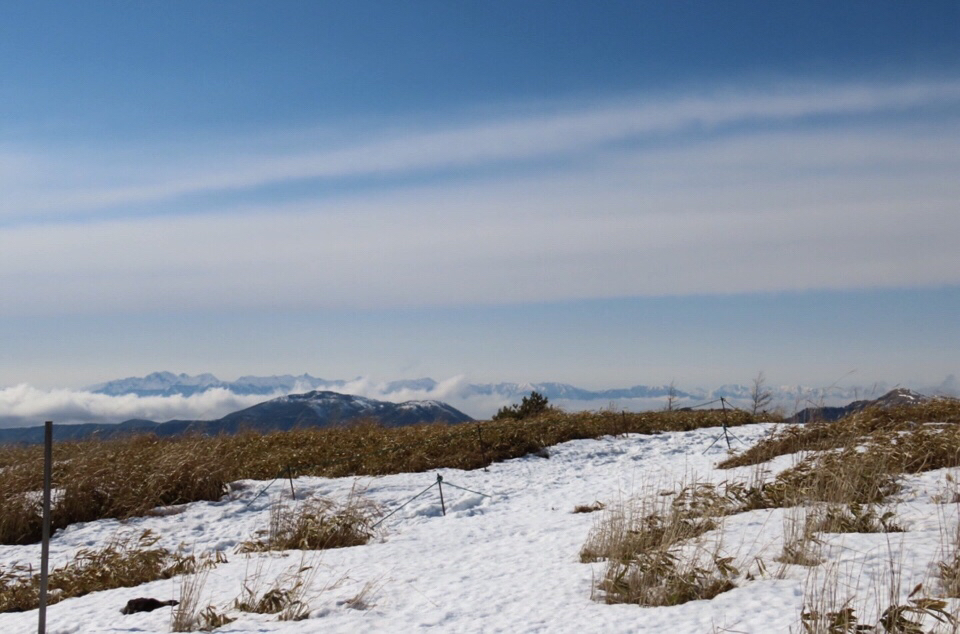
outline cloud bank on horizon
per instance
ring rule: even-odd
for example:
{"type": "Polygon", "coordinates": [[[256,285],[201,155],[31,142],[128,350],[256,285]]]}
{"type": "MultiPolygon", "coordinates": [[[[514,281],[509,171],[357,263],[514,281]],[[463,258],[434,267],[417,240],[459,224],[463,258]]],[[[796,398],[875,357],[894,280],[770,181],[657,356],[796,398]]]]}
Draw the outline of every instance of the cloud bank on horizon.
{"type": "MultiPolygon", "coordinates": [[[[300,384],[269,394],[239,394],[222,387],[214,387],[188,395],[147,395],[128,394],[110,395],[83,389],[41,389],[25,384],[0,388],[0,428],[37,426],[47,419],[60,424],[93,423],[108,424],[133,419],[145,419],[161,422],[169,420],[212,420],[273,398],[310,391],[311,385],[300,384]]],[[[479,393],[469,389],[467,378],[461,375],[446,379],[424,388],[405,387],[397,389],[384,382],[362,377],[346,382],[331,391],[397,403],[418,400],[438,400],[451,405],[477,419],[488,419],[501,407],[519,400],[501,392],[479,393]]],[[[812,404],[843,405],[855,399],[879,397],[889,386],[877,385],[866,388],[834,385],[830,387],[773,386],[773,407],[780,407],[788,414],[812,404]]],[[[610,408],[637,411],[661,409],[666,406],[666,397],[640,397],[603,400],[552,399],[553,404],[569,411],[591,410],[610,408]]],[[[937,386],[912,386],[929,395],[960,396],[960,382],[955,375],[949,375],[937,386]]],[[[677,407],[691,405],[703,398],[701,393],[677,399],[677,407]]],[[[730,398],[731,404],[749,407],[749,398],[730,398]]],[[[714,399],[715,395],[705,390],[706,398],[714,399]]]]}
{"type": "Polygon", "coordinates": [[[538,111],[357,132],[353,140],[330,144],[315,130],[197,142],[181,139],[173,151],[155,153],[136,142],[108,149],[0,147],[0,286],[5,291],[0,316],[91,314],[222,308],[354,309],[563,301],[597,298],[836,289],[960,285],[960,254],[952,238],[960,233],[960,115],[960,79],[908,81],[772,83],[764,87],[733,86],[702,92],[541,106],[538,111]]]}
{"type": "MultiPolygon", "coordinates": [[[[176,394],[170,395],[105,394],[86,389],[40,389],[24,384],[0,388],[0,428],[37,426],[51,419],[59,424],[93,423],[110,424],[132,419],[145,419],[161,422],[174,419],[187,420],[212,420],[276,397],[310,391],[310,386],[302,384],[268,394],[238,394],[226,388],[215,387],[187,395],[176,394]]],[[[430,389],[417,390],[408,388],[386,391],[386,383],[379,383],[363,377],[348,382],[335,390],[341,393],[394,402],[414,400],[442,400],[458,407],[466,407],[479,415],[488,415],[509,401],[499,396],[475,396],[464,398],[458,396],[466,380],[462,376],[440,381],[430,389]]]]}

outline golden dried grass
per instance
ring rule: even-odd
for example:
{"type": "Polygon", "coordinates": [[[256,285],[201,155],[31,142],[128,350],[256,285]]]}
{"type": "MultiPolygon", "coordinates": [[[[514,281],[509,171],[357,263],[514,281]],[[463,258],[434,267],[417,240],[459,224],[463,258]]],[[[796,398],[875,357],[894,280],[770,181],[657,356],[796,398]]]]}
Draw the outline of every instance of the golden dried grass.
{"type": "Polygon", "coordinates": [[[291,550],[320,550],[365,545],[374,535],[373,526],[380,513],[377,507],[354,492],[342,504],[326,498],[314,497],[291,504],[279,499],[271,508],[269,528],[260,532],[257,538],[242,543],[238,548],[239,553],[291,550]]]}
{"type": "Polygon", "coordinates": [[[678,490],[652,492],[606,511],[594,525],[580,553],[581,561],[587,563],[603,560],[607,562],[603,575],[596,584],[606,603],[631,603],[647,606],[670,606],[701,599],[709,599],[736,586],[733,580],[740,574],[729,557],[721,557],[718,548],[710,552],[698,547],[691,548],[690,541],[720,527],[716,517],[727,514],[732,501],[715,485],[695,482],[691,484],[680,484],[678,490]]]}
{"type": "MultiPolygon", "coordinates": [[[[172,553],[163,548],[155,547],[159,537],[149,531],[145,531],[138,536],[128,535],[116,536],[99,549],[80,549],[71,561],[51,571],[49,578],[49,604],[99,591],[125,587],[134,587],[150,581],[206,570],[227,560],[220,552],[199,556],[172,553]]],[[[0,612],[14,612],[35,609],[39,604],[39,575],[30,568],[16,567],[9,569],[0,569],[0,612]]]]}
{"type": "MultiPolygon", "coordinates": [[[[326,429],[303,429],[265,434],[246,432],[232,435],[159,438],[151,434],[104,440],[56,443],[54,449],[54,484],[59,490],[52,517],[54,530],[76,522],[144,515],[156,507],[202,500],[216,500],[224,493],[226,483],[241,479],[271,479],[289,469],[292,474],[332,477],[418,472],[443,468],[478,469],[494,462],[526,455],[569,440],[627,433],[653,433],[688,430],[724,424],[735,426],[755,421],[751,415],[737,411],[691,411],[624,413],[611,411],[570,413],[551,410],[536,418],[453,425],[429,424],[387,429],[369,421],[326,429]]],[[[42,489],[42,447],[4,447],[0,458],[6,466],[0,481],[0,544],[24,544],[38,542],[41,530],[37,492],[42,489]]]]}

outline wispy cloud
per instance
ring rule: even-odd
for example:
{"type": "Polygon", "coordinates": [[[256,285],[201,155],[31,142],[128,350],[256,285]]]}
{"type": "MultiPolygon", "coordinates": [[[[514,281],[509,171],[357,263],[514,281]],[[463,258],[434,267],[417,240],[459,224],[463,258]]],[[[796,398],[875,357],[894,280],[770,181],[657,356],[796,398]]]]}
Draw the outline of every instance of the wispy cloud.
{"type": "Polygon", "coordinates": [[[84,214],[102,208],[161,201],[191,194],[249,189],[306,179],[332,179],[472,167],[589,152],[607,144],[733,125],[766,125],[817,117],[894,113],[919,107],[956,106],[960,103],[960,81],[931,81],[925,82],[861,84],[786,84],[761,89],[720,91],[705,95],[624,99],[566,108],[551,108],[539,113],[409,129],[400,126],[353,134],[353,143],[331,142],[328,137],[306,129],[297,135],[286,133],[276,139],[260,136],[245,141],[205,139],[200,145],[187,141],[167,152],[155,152],[152,147],[100,149],[95,153],[59,148],[35,156],[21,155],[17,162],[33,162],[32,178],[24,178],[21,169],[1,169],[5,161],[0,160],[0,179],[8,191],[0,205],[0,215],[23,220],[37,214],[84,214]]]}
{"type": "MultiPolygon", "coordinates": [[[[229,308],[350,308],[544,301],[627,296],[960,284],[960,253],[953,242],[960,229],[955,200],[960,199],[959,82],[810,87],[677,98],[639,105],[608,103],[576,110],[395,134],[331,151],[243,155],[218,167],[210,154],[188,155],[181,169],[174,162],[118,170],[137,185],[110,187],[110,168],[94,176],[105,185],[81,195],[69,190],[54,194],[67,211],[148,199],[162,200],[190,192],[253,187],[298,178],[478,165],[530,158],[568,157],[548,166],[463,180],[441,179],[426,185],[400,181],[387,190],[358,191],[350,196],[255,204],[210,200],[200,212],[182,216],[172,201],[164,214],[69,222],[28,222],[0,228],[0,315],[48,314],[229,308]],[[932,120],[922,112],[947,106],[949,113],[932,120]],[[724,134],[705,133],[704,129],[729,124],[724,134]]],[[[55,204],[19,190],[25,208],[6,199],[2,213],[16,215],[18,209],[55,204]]]]}

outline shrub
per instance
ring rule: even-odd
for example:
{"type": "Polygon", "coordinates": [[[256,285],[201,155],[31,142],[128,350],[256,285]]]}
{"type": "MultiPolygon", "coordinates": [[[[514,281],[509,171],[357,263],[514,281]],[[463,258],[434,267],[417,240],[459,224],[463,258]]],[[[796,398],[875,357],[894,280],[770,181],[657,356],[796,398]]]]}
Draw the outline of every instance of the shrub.
{"type": "Polygon", "coordinates": [[[534,391],[528,396],[523,397],[519,405],[504,406],[494,415],[493,420],[507,420],[505,419],[520,420],[535,417],[544,413],[551,409],[548,403],[548,398],[539,393],[534,391]]]}

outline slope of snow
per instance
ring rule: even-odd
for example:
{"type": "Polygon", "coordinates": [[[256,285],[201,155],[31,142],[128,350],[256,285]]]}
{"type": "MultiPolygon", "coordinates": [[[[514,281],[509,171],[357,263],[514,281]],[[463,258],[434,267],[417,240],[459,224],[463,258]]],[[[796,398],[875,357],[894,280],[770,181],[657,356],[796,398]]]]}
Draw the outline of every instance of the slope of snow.
{"type": "MultiPolygon", "coordinates": [[[[442,470],[444,482],[489,495],[485,497],[448,486],[443,489],[448,514],[443,516],[435,487],[384,522],[376,540],[364,546],[320,552],[245,556],[233,553],[237,545],[268,525],[270,506],[282,495],[289,499],[289,483],[276,481],[261,497],[256,497],[269,482],[242,481],[219,502],[187,504],[164,516],[75,525],[57,533],[51,544],[52,566],[63,564],[81,548],[97,547],[117,533],[151,530],[162,537],[160,545],[174,550],[181,546],[196,553],[220,548],[230,560],[209,572],[201,604],[226,608],[258,574],[265,590],[277,576],[306,564],[314,566],[309,620],[282,623],[275,616],[238,613],[240,618],[217,632],[409,632],[426,629],[444,632],[668,632],[674,634],[734,631],[762,633],[798,631],[803,594],[818,583],[804,568],[789,566],[782,579],[773,574],[782,543],[783,510],[756,511],[727,518],[722,529],[704,536],[708,541],[720,539],[743,573],[737,588],[711,600],[658,608],[606,604],[591,598],[593,580],[603,575],[603,564],[580,564],[578,553],[599,514],[573,514],[573,506],[598,501],[612,503],[683,480],[718,481],[758,476],[756,469],[717,471],[713,465],[727,453],[722,441],[708,448],[722,430],[708,429],[689,432],[573,441],[550,449],[550,459],[528,456],[474,471],[442,470]],[[364,610],[350,608],[347,600],[368,588],[372,606],[364,610]],[[766,562],[767,575],[756,566],[757,557],[766,562]]],[[[941,548],[941,513],[952,532],[957,509],[932,503],[930,495],[943,485],[942,471],[910,479],[898,509],[899,521],[911,530],[905,534],[829,535],[824,549],[829,561],[821,567],[853,594],[858,616],[874,615],[885,594],[892,556],[902,570],[902,598],[921,580],[934,587],[929,574],[941,548]]],[[[67,600],[48,609],[48,633],[170,632],[170,608],[125,617],[119,612],[129,598],[179,599],[181,578],[67,600]]],[[[294,481],[298,498],[314,494],[344,500],[355,488],[390,512],[435,482],[435,472],[338,479],[303,477],[294,481]]],[[[39,561],[39,546],[0,546],[0,566],[39,561]]],[[[0,615],[0,632],[35,632],[37,611],[0,615]]],[[[736,434],[749,445],[771,429],[767,424],[735,429],[736,434]]],[[[770,468],[789,467],[791,457],[780,457],[770,468]]]]}

